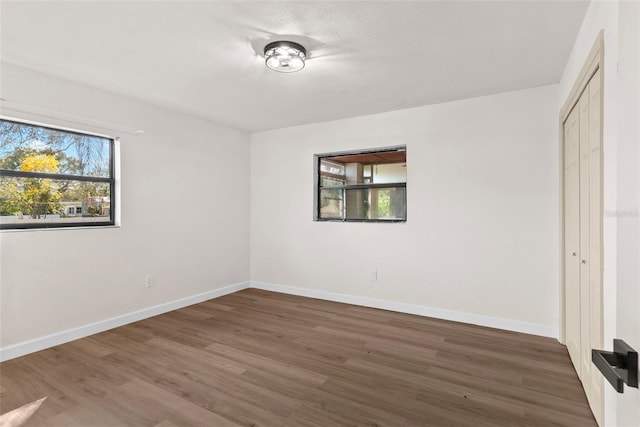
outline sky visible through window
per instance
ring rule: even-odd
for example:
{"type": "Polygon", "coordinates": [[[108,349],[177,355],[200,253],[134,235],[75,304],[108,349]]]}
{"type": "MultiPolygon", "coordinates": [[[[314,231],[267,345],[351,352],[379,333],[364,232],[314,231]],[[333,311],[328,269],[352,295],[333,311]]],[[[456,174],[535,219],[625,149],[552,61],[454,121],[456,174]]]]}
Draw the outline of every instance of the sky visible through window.
{"type": "Polygon", "coordinates": [[[4,120],[0,120],[0,169],[19,170],[21,162],[26,157],[30,155],[47,154],[54,155],[60,164],[57,173],[77,175],[109,177],[110,139],[38,126],[4,120]]]}

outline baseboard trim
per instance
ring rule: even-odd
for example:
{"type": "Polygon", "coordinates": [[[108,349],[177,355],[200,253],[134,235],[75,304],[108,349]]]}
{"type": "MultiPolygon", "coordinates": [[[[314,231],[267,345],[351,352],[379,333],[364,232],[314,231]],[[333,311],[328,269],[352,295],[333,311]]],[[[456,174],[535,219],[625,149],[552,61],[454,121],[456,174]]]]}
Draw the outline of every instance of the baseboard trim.
{"type": "Polygon", "coordinates": [[[523,333],[554,338],[558,338],[558,329],[550,326],[514,320],[481,315],[412,304],[403,303],[372,298],[316,290],[263,282],[251,281],[249,287],[265,290],[331,301],[404,313],[460,322],[523,333]]]}
{"type": "Polygon", "coordinates": [[[236,292],[251,287],[248,281],[227,286],[217,289],[146,308],[136,311],[78,327],[58,332],[45,336],[0,348],[0,362],[8,360],[88,336],[174,310],[236,292]]]}
{"type": "Polygon", "coordinates": [[[247,281],[161,304],[78,327],[58,332],[45,336],[0,348],[0,362],[8,360],[115,328],[161,314],[249,288],[253,288],[368,307],[453,321],[554,338],[558,338],[558,329],[550,326],[456,311],[358,296],[256,281],[247,281]]]}

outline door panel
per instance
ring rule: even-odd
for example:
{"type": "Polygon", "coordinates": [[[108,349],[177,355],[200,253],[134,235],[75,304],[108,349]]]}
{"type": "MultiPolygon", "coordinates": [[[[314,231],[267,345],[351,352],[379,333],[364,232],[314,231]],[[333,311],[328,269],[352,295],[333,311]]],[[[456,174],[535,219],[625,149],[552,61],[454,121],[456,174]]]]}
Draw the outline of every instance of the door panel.
{"type": "Polygon", "coordinates": [[[580,264],[580,310],[581,316],[580,361],[581,365],[580,372],[580,377],[585,388],[589,388],[589,375],[591,363],[590,340],[590,295],[589,288],[590,258],[590,196],[590,154],[589,135],[590,131],[589,120],[589,89],[588,85],[578,103],[579,118],[580,181],[579,188],[580,248],[579,252],[580,264]]]}
{"type": "MultiPolygon", "coordinates": [[[[589,93],[589,173],[590,177],[589,198],[590,223],[589,232],[590,253],[589,272],[590,312],[590,348],[601,349],[603,345],[602,274],[602,199],[601,194],[602,188],[601,126],[601,92],[600,71],[598,70],[591,80],[588,87],[589,93]]],[[[602,420],[603,378],[591,363],[591,371],[588,396],[592,409],[597,420],[602,420]]]]}
{"type": "Polygon", "coordinates": [[[580,267],[578,254],[579,250],[579,131],[579,113],[578,108],[574,108],[564,125],[564,192],[565,196],[564,207],[565,277],[565,299],[566,303],[565,338],[569,354],[576,370],[580,376],[580,336],[581,332],[580,323],[580,267]]]}

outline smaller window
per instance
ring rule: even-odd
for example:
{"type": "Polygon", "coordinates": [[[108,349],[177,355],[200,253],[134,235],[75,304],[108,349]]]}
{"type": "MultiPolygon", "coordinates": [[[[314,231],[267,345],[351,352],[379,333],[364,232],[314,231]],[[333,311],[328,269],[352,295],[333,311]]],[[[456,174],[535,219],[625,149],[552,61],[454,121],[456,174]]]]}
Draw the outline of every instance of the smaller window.
{"type": "Polygon", "coordinates": [[[320,221],[330,220],[337,221],[382,222],[401,222],[406,220],[406,146],[382,149],[315,155],[316,182],[314,196],[314,219],[320,221]]]}

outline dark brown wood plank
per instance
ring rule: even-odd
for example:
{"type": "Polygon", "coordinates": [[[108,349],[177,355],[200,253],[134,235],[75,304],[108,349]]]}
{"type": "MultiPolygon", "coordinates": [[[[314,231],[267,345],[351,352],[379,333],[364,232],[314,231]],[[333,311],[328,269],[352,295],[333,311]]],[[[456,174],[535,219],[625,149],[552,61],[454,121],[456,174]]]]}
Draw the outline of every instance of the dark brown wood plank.
{"type": "Polygon", "coordinates": [[[161,315],[0,364],[0,413],[5,413],[42,398],[48,397],[25,426],[120,426],[143,425],[161,427],[188,426],[395,426],[596,426],[566,349],[553,339],[488,328],[253,289],[243,291],[161,315]]]}

